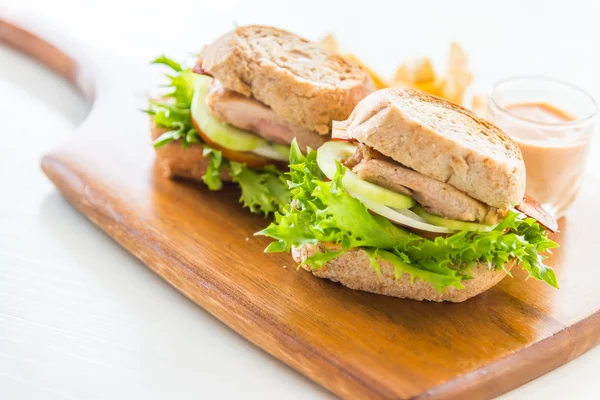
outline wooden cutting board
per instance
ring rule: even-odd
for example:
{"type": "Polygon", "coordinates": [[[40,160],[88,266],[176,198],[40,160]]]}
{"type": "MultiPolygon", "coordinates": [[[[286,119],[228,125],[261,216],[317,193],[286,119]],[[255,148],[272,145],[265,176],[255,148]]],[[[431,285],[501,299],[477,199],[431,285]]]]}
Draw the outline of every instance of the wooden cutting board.
{"type": "Polygon", "coordinates": [[[600,342],[600,261],[593,251],[598,241],[600,182],[588,178],[570,214],[560,222],[561,233],[554,237],[561,245],[549,262],[556,270],[561,290],[533,280],[526,281],[520,269],[488,292],[462,304],[440,304],[390,298],[354,291],[295,269],[295,262],[286,254],[267,255],[262,252],[269,240],[252,236],[269,222],[237,206],[238,191],[232,186],[219,193],[210,192],[201,185],[166,181],[156,170],[145,116],[136,111],[136,72],[149,67],[141,63],[111,63],[99,58],[86,65],[58,48],[10,23],[0,20],[0,39],[40,59],[79,86],[95,100],[92,112],[69,143],[44,157],[41,168],[75,207],[170,284],[244,337],[339,396],[350,398],[491,398],[546,373],[587,351],[600,342]]]}

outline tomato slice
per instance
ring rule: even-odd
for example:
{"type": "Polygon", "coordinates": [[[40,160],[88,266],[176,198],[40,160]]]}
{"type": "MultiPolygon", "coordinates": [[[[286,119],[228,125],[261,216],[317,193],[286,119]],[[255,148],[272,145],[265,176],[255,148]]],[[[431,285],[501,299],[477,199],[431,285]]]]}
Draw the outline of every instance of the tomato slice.
{"type": "Polygon", "coordinates": [[[240,152],[228,149],[210,140],[210,139],[199,127],[195,120],[192,117],[192,123],[198,134],[206,144],[213,148],[222,152],[223,156],[230,160],[246,164],[249,168],[261,168],[266,166],[279,163],[275,160],[270,159],[248,152],[240,152]]]}

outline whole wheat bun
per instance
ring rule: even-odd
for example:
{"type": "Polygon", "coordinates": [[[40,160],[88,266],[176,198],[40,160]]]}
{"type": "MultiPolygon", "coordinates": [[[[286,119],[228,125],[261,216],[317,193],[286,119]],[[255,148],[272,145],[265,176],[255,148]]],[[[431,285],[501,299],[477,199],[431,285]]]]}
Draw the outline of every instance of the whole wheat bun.
{"type": "Polygon", "coordinates": [[[525,166],[521,152],[517,144],[499,128],[468,110],[453,103],[417,90],[406,88],[387,88],[371,94],[361,101],[346,121],[333,121],[333,132],[359,141],[391,158],[407,167],[439,181],[444,182],[480,201],[494,207],[505,210],[521,202],[525,192],[525,166]]]}
{"type": "MultiPolygon", "coordinates": [[[[172,141],[161,147],[156,150],[156,162],[165,177],[173,179],[174,178],[185,179],[197,181],[201,181],[209,165],[209,159],[203,156],[203,147],[200,143],[191,145],[185,150],[179,141],[172,141]]],[[[158,127],[151,117],[150,124],[151,137],[153,141],[168,130],[164,128],[158,127]]],[[[228,171],[224,169],[220,173],[222,181],[231,181],[228,171]]]]}
{"type": "Polygon", "coordinates": [[[199,59],[202,69],[220,81],[224,87],[249,97],[252,96],[273,109],[278,116],[291,124],[300,126],[322,134],[330,133],[332,121],[346,119],[360,100],[376,89],[368,73],[356,64],[342,56],[328,53],[316,44],[292,33],[272,27],[264,26],[244,26],[224,35],[203,49],[199,59]]]}
{"type": "MultiPolygon", "coordinates": [[[[507,275],[504,270],[490,270],[486,265],[476,264],[471,271],[472,279],[463,281],[464,288],[460,289],[449,287],[446,292],[437,292],[431,284],[417,279],[416,278],[411,286],[409,274],[404,273],[397,281],[394,276],[394,268],[388,261],[380,261],[381,271],[381,277],[376,274],[365,251],[359,247],[345,252],[340,256],[324,264],[322,268],[311,270],[309,264],[302,267],[319,278],[326,278],[339,283],[351,289],[358,290],[395,297],[418,300],[461,302],[473,297],[487,290],[502,280],[507,275]]],[[[298,248],[292,246],[292,256],[296,262],[301,263],[317,251],[324,251],[325,247],[323,244],[313,245],[308,244],[298,248]]],[[[516,264],[512,262],[504,267],[508,271],[516,264]]]]}

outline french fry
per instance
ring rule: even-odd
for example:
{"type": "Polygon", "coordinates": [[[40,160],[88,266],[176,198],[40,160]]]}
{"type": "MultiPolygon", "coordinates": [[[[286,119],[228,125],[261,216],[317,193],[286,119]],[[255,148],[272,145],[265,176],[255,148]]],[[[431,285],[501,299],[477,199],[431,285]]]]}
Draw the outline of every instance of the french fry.
{"type": "Polygon", "coordinates": [[[394,78],[392,81],[392,86],[413,87],[414,83],[412,74],[407,64],[403,64],[397,68],[394,78]]]}
{"type": "Polygon", "coordinates": [[[402,65],[397,70],[393,82],[394,86],[410,87],[427,92],[440,97],[440,86],[435,73],[431,59],[424,57],[420,57],[402,65]]]}
{"type": "Polygon", "coordinates": [[[443,97],[460,105],[462,105],[465,92],[472,79],[472,73],[468,66],[466,53],[458,43],[452,42],[450,50],[448,69],[445,77],[441,85],[440,84],[442,97],[443,97]]]}
{"type": "Polygon", "coordinates": [[[340,53],[341,50],[339,44],[337,40],[334,36],[333,34],[329,33],[324,36],[320,39],[318,43],[320,47],[326,51],[330,52],[335,54],[340,53]]]}
{"type": "Polygon", "coordinates": [[[413,79],[415,83],[427,83],[436,81],[436,76],[431,59],[426,57],[420,57],[415,59],[409,64],[413,73],[413,79]]]}
{"type": "Polygon", "coordinates": [[[424,57],[420,57],[401,65],[396,71],[395,77],[392,82],[392,86],[398,86],[414,88],[454,102],[462,105],[465,92],[472,78],[472,73],[468,67],[466,54],[462,48],[458,43],[452,42],[450,49],[449,62],[446,75],[442,77],[437,77],[430,58],[424,57]]]}
{"type": "Polygon", "coordinates": [[[413,86],[414,88],[428,93],[438,97],[443,97],[442,94],[441,90],[440,83],[439,81],[432,81],[428,82],[425,82],[417,83],[413,86]]]}
{"type": "Polygon", "coordinates": [[[353,54],[347,54],[346,57],[354,62],[363,68],[371,77],[377,90],[386,88],[390,86],[384,79],[371,68],[364,63],[353,54]]]}
{"type": "Polygon", "coordinates": [[[318,43],[321,48],[331,53],[336,54],[341,54],[365,70],[369,74],[373,81],[377,90],[389,87],[389,83],[377,73],[370,67],[363,62],[357,57],[353,54],[342,54],[341,48],[339,44],[334,35],[330,33],[321,38],[318,43]]]}
{"type": "Polygon", "coordinates": [[[400,66],[397,70],[393,81],[395,85],[402,86],[406,85],[413,87],[418,84],[425,84],[425,86],[431,86],[436,80],[436,75],[431,60],[425,57],[419,57],[400,66]]]}
{"type": "MultiPolygon", "coordinates": [[[[429,57],[418,57],[398,67],[392,80],[388,81],[353,54],[344,54],[345,57],[362,67],[371,76],[377,90],[393,86],[408,87],[417,89],[462,105],[464,101],[465,92],[472,79],[472,72],[468,66],[466,52],[458,43],[452,42],[450,46],[449,60],[445,76],[438,76],[429,57]]],[[[336,54],[343,54],[336,38],[331,34],[327,34],[319,41],[319,45],[328,52],[336,54]]]]}
{"type": "Polygon", "coordinates": [[[477,114],[482,117],[485,117],[487,108],[487,98],[483,95],[474,95],[472,101],[472,105],[471,110],[477,114]]]}

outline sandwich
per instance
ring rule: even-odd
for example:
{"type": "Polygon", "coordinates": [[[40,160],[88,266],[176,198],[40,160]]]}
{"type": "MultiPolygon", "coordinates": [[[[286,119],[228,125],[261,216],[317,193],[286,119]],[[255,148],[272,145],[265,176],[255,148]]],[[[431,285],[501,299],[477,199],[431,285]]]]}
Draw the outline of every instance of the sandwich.
{"type": "Polygon", "coordinates": [[[227,180],[238,183],[241,189],[241,202],[253,212],[270,213],[289,202],[289,194],[281,170],[286,168],[293,139],[304,152],[307,147],[317,148],[330,138],[332,121],[347,118],[361,99],[376,89],[366,70],[342,56],[329,53],[316,44],[289,32],[266,26],[243,26],[222,36],[202,50],[195,65],[186,68],[169,58],[161,57],[153,62],[171,68],[167,93],[157,99],[150,100],[151,134],[157,157],[157,162],[166,177],[188,179],[204,182],[210,190],[219,190],[227,180]]]}
{"type": "Polygon", "coordinates": [[[257,234],[276,239],[267,247],[266,252],[291,251],[293,258],[316,276],[336,281],[350,288],[384,295],[421,300],[461,302],[481,293],[498,283],[518,264],[530,276],[558,288],[555,272],[543,263],[546,255],[557,244],[548,238],[548,231],[557,229],[556,221],[532,200],[525,196],[525,167],[520,149],[502,130],[458,105],[414,89],[388,88],[373,93],[361,101],[347,120],[333,122],[332,141],[325,143],[316,151],[309,150],[305,156],[297,145],[291,148],[289,179],[292,201],[275,215],[275,222],[257,234]]]}

